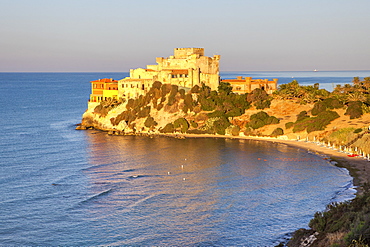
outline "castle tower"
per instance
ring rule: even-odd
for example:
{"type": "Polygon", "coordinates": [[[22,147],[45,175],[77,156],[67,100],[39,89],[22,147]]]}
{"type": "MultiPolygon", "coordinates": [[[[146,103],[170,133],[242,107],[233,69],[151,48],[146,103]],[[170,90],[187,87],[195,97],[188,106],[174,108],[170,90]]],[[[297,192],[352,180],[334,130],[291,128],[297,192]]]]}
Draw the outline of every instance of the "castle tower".
{"type": "Polygon", "coordinates": [[[219,83],[219,65],[220,55],[216,55],[212,57],[204,56],[204,48],[174,48],[174,55],[166,58],[160,57],[156,57],[156,65],[147,65],[145,70],[141,68],[130,70],[130,76],[119,81],[118,91],[119,97],[126,98],[132,98],[146,93],[150,88],[153,82],[157,80],[163,83],[177,85],[186,88],[190,88],[196,85],[200,85],[203,83],[208,86],[213,90],[217,90],[219,83]]]}

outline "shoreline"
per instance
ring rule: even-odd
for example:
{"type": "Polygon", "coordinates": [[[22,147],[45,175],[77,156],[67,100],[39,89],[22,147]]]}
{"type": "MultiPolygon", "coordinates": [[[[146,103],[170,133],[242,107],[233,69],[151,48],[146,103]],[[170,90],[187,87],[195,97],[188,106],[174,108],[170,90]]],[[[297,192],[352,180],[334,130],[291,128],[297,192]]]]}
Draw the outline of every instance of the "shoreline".
{"type": "Polygon", "coordinates": [[[280,139],[276,138],[268,137],[246,136],[213,135],[211,134],[193,134],[175,133],[171,134],[167,133],[158,133],[154,134],[147,134],[147,136],[165,136],[173,138],[177,138],[181,139],[188,138],[214,138],[235,139],[239,139],[261,141],[266,141],[275,143],[279,143],[288,145],[292,147],[304,149],[308,151],[313,151],[316,155],[329,157],[329,159],[336,162],[336,166],[347,169],[351,177],[353,177],[353,185],[356,189],[356,195],[363,193],[362,186],[370,183],[370,162],[366,159],[360,156],[354,157],[349,157],[347,153],[325,146],[320,143],[308,142],[301,140],[280,139]]]}

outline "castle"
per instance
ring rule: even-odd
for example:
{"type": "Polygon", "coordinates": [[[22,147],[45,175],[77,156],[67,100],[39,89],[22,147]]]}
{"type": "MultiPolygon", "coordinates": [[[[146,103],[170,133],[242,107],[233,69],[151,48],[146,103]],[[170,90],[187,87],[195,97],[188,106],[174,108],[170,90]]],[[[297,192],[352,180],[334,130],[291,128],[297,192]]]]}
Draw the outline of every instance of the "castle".
{"type": "MultiPolygon", "coordinates": [[[[92,91],[89,102],[89,108],[94,107],[102,101],[109,98],[114,99],[124,98],[123,99],[135,98],[148,92],[154,82],[159,81],[165,84],[173,84],[185,88],[191,88],[196,85],[204,84],[213,90],[217,90],[220,81],[219,68],[220,55],[215,55],[211,57],[204,56],[204,48],[174,48],[174,55],[166,58],[160,57],[156,57],[156,65],[148,65],[144,68],[130,69],[130,76],[117,81],[112,79],[100,79],[96,81],[91,81],[92,87],[92,91]]],[[[272,93],[277,88],[277,78],[272,81],[258,79],[260,80],[254,80],[250,77],[245,78],[239,77],[236,79],[221,81],[230,83],[235,93],[248,93],[257,88],[261,88],[267,91],[267,93],[272,93]]]]}
{"type": "Polygon", "coordinates": [[[230,83],[233,89],[232,90],[234,93],[243,94],[252,92],[254,89],[259,88],[266,91],[268,94],[272,94],[277,88],[277,85],[278,79],[274,79],[270,81],[267,79],[252,79],[252,77],[247,77],[243,78],[242,76],[239,76],[235,79],[229,79],[221,80],[221,82],[225,82],[230,83]]]}
{"type": "Polygon", "coordinates": [[[159,57],[156,58],[156,65],[147,65],[145,69],[141,68],[130,70],[130,76],[118,81],[118,94],[123,98],[134,98],[146,93],[155,81],[159,81],[163,83],[177,85],[181,87],[190,88],[196,85],[200,85],[203,83],[208,86],[213,90],[217,90],[219,82],[219,65],[220,55],[216,55],[212,57],[204,56],[204,48],[174,48],[174,55],[167,58],[159,57]]]}

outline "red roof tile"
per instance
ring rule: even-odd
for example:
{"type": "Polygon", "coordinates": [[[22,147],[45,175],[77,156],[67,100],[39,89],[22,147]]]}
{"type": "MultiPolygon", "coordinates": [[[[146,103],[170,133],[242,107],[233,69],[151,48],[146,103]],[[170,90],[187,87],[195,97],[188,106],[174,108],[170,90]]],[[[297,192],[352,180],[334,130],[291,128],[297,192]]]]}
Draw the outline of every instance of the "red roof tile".
{"type": "Polygon", "coordinates": [[[91,81],[91,83],[99,83],[97,82],[106,83],[118,83],[118,81],[111,78],[103,78],[105,79],[94,80],[96,81],[91,81]]]}

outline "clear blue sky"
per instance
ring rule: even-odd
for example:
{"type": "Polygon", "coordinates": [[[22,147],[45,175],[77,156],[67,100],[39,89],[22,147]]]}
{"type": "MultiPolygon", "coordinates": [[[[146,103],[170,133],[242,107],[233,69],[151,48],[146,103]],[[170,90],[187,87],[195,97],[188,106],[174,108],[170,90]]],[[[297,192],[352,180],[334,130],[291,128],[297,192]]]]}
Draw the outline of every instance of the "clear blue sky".
{"type": "Polygon", "coordinates": [[[175,0],[4,0],[0,0],[0,72],[32,71],[79,72],[101,72],[127,71],[131,68],[143,67],[147,64],[155,64],[155,57],[168,57],[176,47],[203,47],[207,56],[221,54],[221,71],[288,70],[370,70],[370,0],[175,0]]]}

